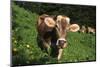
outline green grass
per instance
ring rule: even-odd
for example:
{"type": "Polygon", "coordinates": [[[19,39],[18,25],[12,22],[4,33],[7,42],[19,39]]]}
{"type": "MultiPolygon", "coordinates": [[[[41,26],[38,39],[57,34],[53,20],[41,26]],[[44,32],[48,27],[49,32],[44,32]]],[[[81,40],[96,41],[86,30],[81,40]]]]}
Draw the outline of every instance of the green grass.
{"type": "Polygon", "coordinates": [[[61,60],[64,60],[66,62],[74,62],[85,61],[89,61],[97,59],[95,58],[96,56],[95,57],[96,52],[95,54],[96,47],[95,49],[96,45],[95,47],[95,36],[91,34],[85,34],[79,33],[75,32],[77,33],[70,33],[72,32],[68,33],[68,40],[69,44],[67,48],[65,49],[64,50],[64,58],[61,60]]]}
{"type": "Polygon", "coordinates": [[[32,13],[29,11],[25,10],[25,9],[18,6],[13,3],[12,6],[12,61],[13,65],[19,65],[36,64],[43,64],[60,63],[74,62],[85,61],[95,61],[96,59],[96,40],[95,35],[91,34],[86,34],[75,32],[76,33],[69,32],[67,35],[69,36],[66,38],[68,41],[68,47],[64,49],[63,55],[59,63],[58,61],[57,63],[56,58],[48,58],[48,56],[46,52],[41,50],[38,46],[37,43],[37,35],[36,24],[38,16],[38,14],[34,13],[36,12],[32,13]]]}

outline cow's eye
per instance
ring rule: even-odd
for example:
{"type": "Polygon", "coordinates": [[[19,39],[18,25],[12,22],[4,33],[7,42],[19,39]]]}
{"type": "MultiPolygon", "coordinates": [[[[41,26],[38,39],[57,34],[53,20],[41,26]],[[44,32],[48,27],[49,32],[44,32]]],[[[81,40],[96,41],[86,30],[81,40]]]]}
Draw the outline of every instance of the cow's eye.
{"type": "Polygon", "coordinates": [[[57,25],[54,26],[57,27],[57,25]]]}
{"type": "Polygon", "coordinates": [[[66,43],[66,41],[63,42],[66,43]]]}
{"type": "Polygon", "coordinates": [[[59,23],[60,21],[61,20],[56,21],[59,23]]]}
{"type": "Polygon", "coordinates": [[[57,25],[54,27],[59,28],[59,26],[57,25]]]}

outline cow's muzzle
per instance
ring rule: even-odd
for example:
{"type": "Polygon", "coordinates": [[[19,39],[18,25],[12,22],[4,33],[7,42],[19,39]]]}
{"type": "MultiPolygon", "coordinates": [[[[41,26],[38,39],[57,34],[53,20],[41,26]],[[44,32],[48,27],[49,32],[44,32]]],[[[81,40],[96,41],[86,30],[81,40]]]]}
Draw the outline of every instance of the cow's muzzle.
{"type": "Polygon", "coordinates": [[[58,48],[65,48],[67,45],[67,40],[63,38],[60,38],[58,39],[56,44],[58,48]]]}

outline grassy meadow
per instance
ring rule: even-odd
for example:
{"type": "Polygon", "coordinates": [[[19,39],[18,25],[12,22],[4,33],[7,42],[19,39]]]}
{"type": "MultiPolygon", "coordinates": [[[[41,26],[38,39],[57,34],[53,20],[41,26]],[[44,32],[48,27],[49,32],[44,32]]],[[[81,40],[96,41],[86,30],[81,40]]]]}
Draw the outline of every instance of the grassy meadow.
{"type": "Polygon", "coordinates": [[[30,12],[30,11],[18,6],[13,3],[12,4],[12,23],[11,21],[12,25],[12,31],[11,29],[12,37],[11,36],[12,44],[12,63],[14,66],[19,65],[29,65],[34,64],[32,65],[43,64],[48,64],[63,63],[76,62],[91,61],[95,61],[96,59],[96,38],[95,34],[91,34],[75,32],[74,33],[72,32],[68,32],[68,37],[66,38],[68,41],[68,47],[64,49],[63,55],[60,61],[61,62],[58,62],[54,59],[57,59],[52,57],[50,58],[49,59],[47,53],[43,51],[38,47],[37,42],[37,31],[36,27],[37,19],[39,15],[36,13],[30,12]]]}

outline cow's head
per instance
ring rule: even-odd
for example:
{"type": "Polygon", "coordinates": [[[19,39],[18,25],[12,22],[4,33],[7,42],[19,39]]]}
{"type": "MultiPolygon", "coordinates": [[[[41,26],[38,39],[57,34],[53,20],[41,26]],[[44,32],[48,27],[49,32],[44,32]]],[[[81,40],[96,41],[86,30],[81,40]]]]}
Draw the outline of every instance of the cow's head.
{"type": "Polygon", "coordinates": [[[70,18],[66,16],[59,15],[57,16],[56,25],[56,30],[58,38],[56,45],[59,47],[57,48],[65,48],[67,45],[66,34],[67,36],[67,31],[70,31],[75,32],[79,30],[80,29],[78,25],[76,24],[72,24],[71,26],[70,22],[70,18]]]}
{"type": "Polygon", "coordinates": [[[56,23],[55,22],[52,17],[46,14],[44,14],[40,16],[39,15],[38,26],[40,26],[41,30],[42,28],[47,31],[51,31],[55,26],[56,23]]]}

